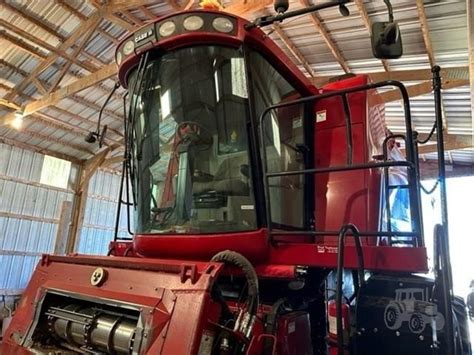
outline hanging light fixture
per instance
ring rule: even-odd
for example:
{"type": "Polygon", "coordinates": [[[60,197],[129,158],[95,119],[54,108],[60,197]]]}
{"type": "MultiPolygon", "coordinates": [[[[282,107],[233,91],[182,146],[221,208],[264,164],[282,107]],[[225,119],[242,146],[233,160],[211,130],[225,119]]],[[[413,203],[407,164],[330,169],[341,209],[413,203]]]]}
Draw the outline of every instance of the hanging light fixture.
{"type": "Polygon", "coordinates": [[[15,112],[15,116],[12,122],[11,121],[11,126],[17,130],[19,130],[22,128],[24,115],[22,111],[18,110],[15,112]]]}

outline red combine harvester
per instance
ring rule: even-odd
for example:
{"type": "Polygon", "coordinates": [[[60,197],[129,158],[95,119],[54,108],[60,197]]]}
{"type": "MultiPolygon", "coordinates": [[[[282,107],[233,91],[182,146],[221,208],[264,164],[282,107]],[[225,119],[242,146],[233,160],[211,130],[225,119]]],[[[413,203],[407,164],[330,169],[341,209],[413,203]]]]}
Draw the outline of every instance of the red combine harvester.
{"type": "MultiPolygon", "coordinates": [[[[428,271],[421,217],[416,132],[412,131],[408,96],[405,87],[399,82],[370,83],[366,76],[358,74],[317,89],[259,27],[293,16],[337,5],[345,14],[344,0],[290,12],[280,0],[277,15],[262,18],[253,23],[224,12],[206,10],[178,13],[150,22],[121,42],[116,52],[120,84],[128,90],[124,98],[126,150],[124,158],[120,206],[133,207],[135,220],[132,240],[115,238],[106,257],[79,255],[60,256],[44,255],[24,294],[2,344],[3,354],[57,353],[66,354],[341,354],[470,354],[462,337],[466,312],[453,301],[445,225],[436,227],[435,278],[421,275],[428,271]],[[387,86],[399,88],[404,103],[406,135],[391,135],[385,127],[384,106],[375,89],[387,86]],[[398,149],[395,140],[405,140],[405,159],[393,159],[398,149]]],[[[374,41],[374,54],[393,58],[402,49],[397,26],[392,22],[375,24],[374,35],[382,33],[381,42],[374,41]]],[[[438,130],[441,124],[439,67],[434,69],[434,79],[438,130]]]]}

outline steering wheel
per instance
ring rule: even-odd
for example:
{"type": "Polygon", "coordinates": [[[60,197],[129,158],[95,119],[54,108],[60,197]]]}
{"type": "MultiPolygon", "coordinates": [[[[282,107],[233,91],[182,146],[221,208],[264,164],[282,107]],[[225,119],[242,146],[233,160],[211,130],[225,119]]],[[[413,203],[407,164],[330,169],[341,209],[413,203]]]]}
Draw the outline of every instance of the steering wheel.
{"type": "Polygon", "coordinates": [[[179,140],[179,144],[187,142],[191,145],[199,145],[204,146],[204,150],[208,149],[212,145],[213,141],[213,137],[209,130],[202,125],[194,121],[183,121],[178,124],[176,128],[176,134],[179,140]]]}

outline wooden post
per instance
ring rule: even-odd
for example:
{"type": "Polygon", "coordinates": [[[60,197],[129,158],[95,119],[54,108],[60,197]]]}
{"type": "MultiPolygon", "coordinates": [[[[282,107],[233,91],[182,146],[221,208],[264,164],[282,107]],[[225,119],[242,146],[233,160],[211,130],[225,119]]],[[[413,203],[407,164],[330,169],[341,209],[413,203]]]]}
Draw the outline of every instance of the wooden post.
{"type": "Polygon", "coordinates": [[[80,178],[76,192],[75,202],[72,221],[70,238],[68,240],[66,251],[67,253],[71,253],[76,250],[78,241],[84,218],[84,213],[87,201],[88,189],[89,183],[91,178],[100,166],[103,164],[112,148],[108,147],[95,156],[84,163],[80,173],[80,178]]]}
{"type": "Polygon", "coordinates": [[[55,241],[54,254],[58,254],[60,255],[65,254],[71,222],[72,207],[73,203],[70,201],[63,201],[61,207],[60,217],[55,241]]]}

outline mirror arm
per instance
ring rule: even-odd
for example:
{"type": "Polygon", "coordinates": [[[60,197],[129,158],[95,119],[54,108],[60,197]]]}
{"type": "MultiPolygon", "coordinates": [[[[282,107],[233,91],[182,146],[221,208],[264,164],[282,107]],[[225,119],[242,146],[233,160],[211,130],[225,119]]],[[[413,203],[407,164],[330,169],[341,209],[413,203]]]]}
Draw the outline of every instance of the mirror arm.
{"type": "Polygon", "coordinates": [[[394,21],[393,14],[393,10],[392,5],[390,1],[391,0],[384,0],[385,5],[386,4],[388,11],[389,18],[389,22],[393,22],[394,21]]]}
{"type": "Polygon", "coordinates": [[[289,18],[302,15],[313,12],[332,7],[336,6],[340,6],[350,2],[352,0],[339,0],[337,1],[332,1],[321,4],[314,5],[306,7],[302,9],[295,10],[290,12],[281,13],[276,15],[264,16],[259,18],[253,22],[249,23],[244,26],[247,31],[255,27],[261,27],[270,25],[276,22],[281,22],[286,19],[289,18]]]}

